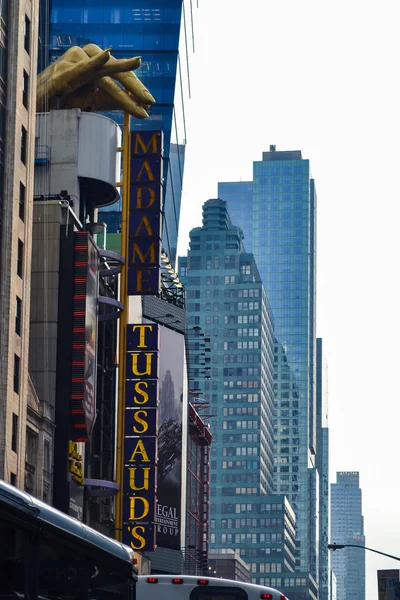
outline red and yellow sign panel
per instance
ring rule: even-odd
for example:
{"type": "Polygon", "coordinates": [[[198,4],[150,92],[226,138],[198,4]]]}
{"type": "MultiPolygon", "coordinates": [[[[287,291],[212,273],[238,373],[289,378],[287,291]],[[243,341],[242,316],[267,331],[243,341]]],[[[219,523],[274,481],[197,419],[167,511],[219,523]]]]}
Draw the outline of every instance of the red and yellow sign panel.
{"type": "Polygon", "coordinates": [[[75,232],[74,248],[75,252],[74,263],[74,289],[73,322],[72,375],[71,412],[73,428],[76,442],[88,442],[94,424],[96,412],[97,347],[97,326],[98,281],[98,272],[99,256],[97,247],[88,232],[75,232]]]}

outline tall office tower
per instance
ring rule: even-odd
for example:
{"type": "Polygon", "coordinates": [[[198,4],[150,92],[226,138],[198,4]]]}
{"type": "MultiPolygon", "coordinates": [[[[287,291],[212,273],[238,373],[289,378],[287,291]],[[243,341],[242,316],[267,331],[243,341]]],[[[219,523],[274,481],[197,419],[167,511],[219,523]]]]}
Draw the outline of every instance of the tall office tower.
{"type": "MultiPolygon", "coordinates": [[[[153,130],[162,130],[164,134],[164,201],[163,246],[173,264],[175,264],[186,137],[184,104],[190,92],[188,49],[192,47],[193,27],[192,17],[193,13],[191,0],[121,0],[116,3],[109,0],[92,0],[88,3],[77,0],[41,0],[46,7],[42,10],[43,20],[49,20],[48,49],[44,43],[42,54],[43,67],[49,60],[53,61],[73,45],[83,46],[92,42],[103,48],[110,48],[115,58],[142,56],[142,67],[135,72],[157,100],[151,110],[150,118],[142,121],[132,119],[131,126],[134,131],[153,130]]],[[[121,225],[121,203],[100,211],[99,220],[106,222],[110,233],[116,233],[121,225]]],[[[110,117],[122,124],[122,116],[110,113],[110,117]]],[[[43,36],[46,40],[46,26],[42,23],[43,36]]]]}
{"type": "Polygon", "coordinates": [[[316,372],[317,376],[316,385],[317,427],[317,451],[316,458],[317,470],[319,474],[319,585],[319,600],[329,600],[329,553],[328,549],[329,537],[329,440],[328,417],[328,394],[327,365],[323,355],[323,342],[321,338],[317,338],[316,343],[316,372]]]}
{"type": "Polygon", "coordinates": [[[234,549],[251,567],[252,581],[269,585],[282,586],[281,572],[294,570],[294,547],[295,524],[294,512],[283,496],[272,496],[273,482],[273,359],[274,338],[272,315],[253,255],[244,251],[242,230],[232,224],[224,202],[218,199],[205,202],[203,209],[203,226],[190,231],[190,249],[187,257],[179,259],[180,276],[187,290],[188,327],[201,327],[211,342],[211,363],[201,361],[200,352],[189,350],[193,387],[210,406],[213,441],[211,448],[210,549],[234,549]]]}
{"type": "MultiPolygon", "coordinates": [[[[298,570],[311,573],[314,580],[318,580],[318,497],[319,485],[316,467],[316,399],[315,382],[316,374],[315,355],[316,351],[315,324],[315,216],[316,194],[308,160],[303,159],[300,151],[277,151],[272,145],[269,152],[264,152],[262,161],[253,162],[253,190],[242,219],[236,221],[237,226],[249,228],[248,215],[252,215],[251,229],[252,249],[274,315],[275,331],[275,466],[274,481],[276,494],[285,494],[296,511],[297,522],[298,570]]],[[[239,209],[238,204],[243,182],[219,185],[219,196],[227,202],[229,211],[239,209]]]]}
{"type": "MultiPolygon", "coordinates": [[[[331,542],[341,544],[353,544],[365,546],[364,525],[364,519],[362,513],[362,492],[359,486],[359,472],[338,472],[336,482],[331,485],[331,542]]],[[[336,577],[337,597],[343,599],[365,600],[365,551],[354,548],[345,548],[332,553],[331,560],[331,567],[336,577]]]]}
{"type": "Polygon", "coordinates": [[[32,214],[33,182],[33,166],[35,139],[36,81],[38,2],[29,0],[0,0],[0,477],[24,489],[25,479],[25,455],[28,403],[34,394],[28,375],[28,359],[32,214]]]}

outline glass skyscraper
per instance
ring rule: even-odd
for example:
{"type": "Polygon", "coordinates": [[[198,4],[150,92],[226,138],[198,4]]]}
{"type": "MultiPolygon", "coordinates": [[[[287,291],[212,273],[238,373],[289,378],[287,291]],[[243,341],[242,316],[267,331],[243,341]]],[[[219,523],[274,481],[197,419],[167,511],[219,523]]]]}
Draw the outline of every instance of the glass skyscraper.
{"type": "MultiPolygon", "coordinates": [[[[362,494],[359,484],[359,472],[337,472],[337,483],[331,484],[331,543],[344,544],[353,544],[365,547],[364,522],[362,514],[362,494]]],[[[357,548],[345,548],[331,553],[331,567],[336,577],[337,597],[346,600],[365,600],[365,551],[357,548]]]]}
{"type": "MultiPolygon", "coordinates": [[[[41,36],[42,42],[40,67],[44,67],[48,61],[52,62],[70,47],[94,43],[103,48],[110,48],[115,58],[142,56],[142,66],[135,72],[156,99],[156,104],[152,107],[149,119],[143,120],[131,119],[131,130],[162,130],[164,134],[164,199],[163,246],[173,262],[175,261],[179,218],[186,137],[184,110],[184,103],[189,94],[190,87],[188,53],[192,45],[193,24],[192,19],[192,2],[188,0],[122,0],[116,2],[112,0],[50,0],[50,11],[44,5],[41,14],[41,36]],[[47,32],[47,21],[50,28],[47,32]]],[[[120,203],[102,210],[99,219],[106,222],[110,233],[117,232],[121,223],[118,214],[121,210],[120,203]]],[[[122,115],[114,112],[108,116],[122,123],[122,115]]]]}
{"type": "Polygon", "coordinates": [[[295,510],[297,518],[297,570],[311,574],[314,580],[318,580],[319,491],[319,474],[316,468],[316,389],[315,284],[315,211],[316,197],[314,181],[311,177],[309,161],[303,158],[300,151],[277,151],[272,145],[269,152],[264,152],[262,161],[254,162],[252,193],[245,208],[238,205],[243,182],[220,184],[219,193],[227,203],[229,211],[236,211],[236,225],[249,229],[249,215],[252,216],[250,233],[253,253],[273,312],[275,327],[274,359],[275,363],[274,382],[275,410],[274,493],[286,495],[295,510]],[[243,215],[241,220],[239,207],[243,215]]]}
{"type": "MultiPolygon", "coordinates": [[[[211,354],[209,379],[205,378],[201,354],[192,349],[189,353],[193,389],[200,391],[212,414],[210,423],[213,439],[211,448],[210,549],[233,549],[250,565],[252,582],[283,588],[286,577],[295,569],[295,517],[293,509],[283,495],[273,496],[273,409],[274,337],[272,315],[253,255],[245,252],[243,245],[243,234],[240,228],[232,224],[226,209],[226,203],[220,200],[210,200],[203,206],[203,226],[190,231],[190,248],[188,256],[179,259],[179,275],[187,290],[187,311],[189,328],[200,327],[211,343],[211,354]]],[[[290,586],[293,578],[287,577],[290,586]]]]}
{"type": "Polygon", "coordinates": [[[316,354],[317,366],[316,394],[317,414],[317,468],[319,475],[319,600],[329,600],[329,552],[328,548],[329,538],[329,440],[328,417],[327,365],[323,355],[323,340],[317,337],[317,350],[316,354]]]}

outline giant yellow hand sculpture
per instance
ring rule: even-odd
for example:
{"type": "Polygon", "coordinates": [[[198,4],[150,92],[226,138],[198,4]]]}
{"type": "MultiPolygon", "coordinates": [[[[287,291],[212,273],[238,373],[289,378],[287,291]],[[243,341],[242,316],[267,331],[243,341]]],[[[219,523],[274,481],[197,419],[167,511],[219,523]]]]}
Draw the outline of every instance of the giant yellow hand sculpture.
{"type": "Polygon", "coordinates": [[[103,50],[94,44],[90,44],[81,48],[76,46],[69,49],[58,59],[38,75],[37,90],[37,112],[46,111],[55,108],[80,108],[84,110],[100,111],[109,110],[123,110],[140,119],[148,118],[146,110],[155,102],[154,98],[132,71],[140,66],[140,58],[122,59],[118,60],[111,56],[109,50],[103,50]]]}

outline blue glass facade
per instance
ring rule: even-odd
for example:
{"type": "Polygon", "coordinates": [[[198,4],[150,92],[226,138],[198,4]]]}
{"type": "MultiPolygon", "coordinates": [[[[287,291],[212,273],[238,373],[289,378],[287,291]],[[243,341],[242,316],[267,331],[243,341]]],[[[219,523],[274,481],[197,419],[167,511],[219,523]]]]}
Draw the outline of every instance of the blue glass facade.
{"type": "MultiPolygon", "coordinates": [[[[315,336],[315,208],[316,198],[314,182],[311,178],[309,161],[303,159],[299,151],[278,152],[271,146],[271,151],[263,153],[263,160],[253,163],[252,217],[251,230],[252,250],[271,305],[275,324],[275,366],[274,381],[275,411],[274,492],[287,495],[297,515],[297,540],[298,552],[297,567],[300,571],[309,573],[318,581],[317,534],[319,527],[314,521],[318,514],[318,478],[314,472],[316,447],[315,336]]],[[[220,196],[228,203],[228,210],[232,210],[240,195],[234,192],[235,185],[241,190],[242,182],[238,182],[220,196]]],[[[235,223],[241,227],[249,229],[248,212],[235,223]]]]}
{"type": "MultiPolygon", "coordinates": [[[[364,519],[362,515],[362,494],[359,484],[359,472],[337,472],[337,483],[331,484],[331,542],[341,544],[353,544],[365,547],[364,524],[364,519]]],[[[333,552],[331,556],[331,567],[336,577],[337,598],[351,598],[355,600],[365,600],[365,551],[355,548],[345,548],[339,551],[333,552]]]]}
{"type": "Polygon", "coordinates": [[[173,265],[175,265],[177,254],[177,247],[182,188],[182,182],[184,169],[185,151],[186,146],[182,144],[170,144],[170,158],[169,156],[170,167],[167,174],[168,180],[166,185],[165,206],[171,209],[165,211],[164,222],[164,236],[163,243],[169,257],[173,265]]]}
{"type": "MultiPolygon", "coordinates": [[[[184,115],[184,98],[188,95],[189,81],[188,57],[186,50],[189,44],[187,40],[192,12],[190,0],[120,0],[116,3],[112,0],[50,0],[50,27],[48,60],[53,61],[73,45],[83,46],[92,42],[103,48],[110,48],[116,58],[142,56],[142,66],[135,72],[157,100],[148,118],[144,121],[131,119],[131,130],[162,130],[164,134],[164,209],[166,216],[163,226],[163,247],[174,261],[173,250],[176,246],[177,226],[168,229],[169,222],[178,221],[181,195],[184,152],[180,153],[179,161],[173,159],[177,149],[171,149],[171,143],[180,146],[186,143],[184,115]],[[180,25],[184,14],[188,32],[180,25]],[[175,170],[170,177],[169,170],[175,170]]],[[[118,220],[111,215],[109,220],[105,213],[120,211],[120,205],[114,205],[101,212],[100,220],[108,221],[111,234],[116,232],[115,226],[118,220]]],[[[111,117],[122,123],[122,114],[110,113],[111,117]]],[[[46,19],[46,10],[41,17],[46,19]]],[[[43,21],[40,28],[43,33],[43,21]]]]}
{"type": "Polygon", "coordinates": [[[233,224],[239,224],[242,229],[244,237],[244,246],[247,252],[253,252],[252,247],[253,215],[253,182],[222,182],[218,183],[218,197],[228,201],[228,210],[233,224]]]}

